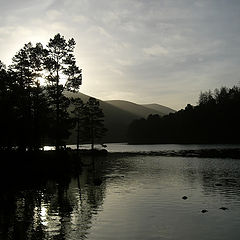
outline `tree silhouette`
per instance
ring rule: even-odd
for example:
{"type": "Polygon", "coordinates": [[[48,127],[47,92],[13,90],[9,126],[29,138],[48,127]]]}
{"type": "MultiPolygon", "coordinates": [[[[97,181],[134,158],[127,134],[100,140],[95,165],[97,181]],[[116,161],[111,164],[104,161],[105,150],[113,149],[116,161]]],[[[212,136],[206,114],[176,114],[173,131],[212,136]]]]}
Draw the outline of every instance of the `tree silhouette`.
{"type": "MultiPolygon", "coordinates": [[[[73,114],[75,122],[77,126],[76,125],[77,137],[77,151],[79,151],[80,139],[80,134],[83,133],[84,133],[84,123],[86,120],[86,109],[85,105],[81,99],[79,98],[71,98],[70,100],[74,108],[73,109],[71,112],[73,114]]],[[[83,139],[83,136],[82,137],[83,139]]]]}
{"type": "Polygon", "coordinates": [[[56,115],[55,122],[55,140],[56,150],[58,150],[61,144],[61,140],[67,137],[66,132],[61,132],[62,127],[66,122],[66,129],[70,126],[69,122],[69,118],[67,110],[69,103],[62,93],[66,90],[71,91],[77,91],[82,83],[82,77],[81,70],[76,66],[76,62],[75,58],[73,54],[75,43],[74,38],[66,41],[64,37],[57,33],[54,38],[50,40],[47,46],[47,56],[45,59],[45,69],[48,74],[46,78],[48,86],[47,88],[49,97],[53,106],[53,109],[56,115]],[[64,124],[64,119],[66,120],[64,124]]]}
{"type": "Polygon", "coordinates": [[[41,129],[39,118],[41,114],[46,114],[46,112],[40,111],[39,106],[40,106],[40,101],[44,101],[41,105],[45,107],[45,111],[47,108],[47,102],[43,95],[44,95],[42,90],[40,87],[39,79],[43,70],[43,59],[46,52],[43,48],[42,44],[38,43],[34,46],[30,43],[23,45],[25,46],[16,53],[12,60],[12,65],[9,66],[9,80],[12,84],[10,88],[11,92],[11,97],[12,109],[16,115],[14,127],[16,132],[16,142],[19,147],[23,150],[25,150],[27,146],[29,149],[33,148],[38,149],[40,146],[40,137],[39,133],[40,129],[44,131],[43,127],[41,129]]]}
{"type": "Polygon", "coordinates": [[[9,137],[11,133],[9,126],[9,122],[14,118],[11,118],[11,114],[12,110],[10,103],[10,94],[9,85],[10,81],[9,80],[9,76],[6,69],[6,67],[0,60],[0,111],[1,115],[0,122],[0,132],[1,130],[0,139],[0,148],[4,148],[7,147],[7,146],[10,141],[9,137]]]}
{"type": "Polygon", "coordinates": [[[45,143],[55,144],[57,150],[64,144],[63,140],[68,138],[70,133],[68,130],[74,127],[73,121],[70,117],[68,110],[70,100],[65,96],[64,91],[78,91],[82,80],[81,70],[76,65],[76,61],[73,53],[75,45],[74,38],[67,41],[58,33],[49,42],[45,49],[41,43],[37,43],[35,46],[30,42],[24,45],[15,55],[12,60],[12,64],[7,68],[0,60],[0,110],[2,114],[0,121],[1,133],[0,142],[1,148],[8,148],[16,147],[23,150],[38,149],[45,143]],[[44,79],[46,85],[41,85],[44,79]]]}
{"type": "Polygon", "coordinates": [[[85,124],[86,134],[90,140],[91,142],[91,148],[93,151],[94,147],[95,141],[97,139],[99,139],[105,135],[106,129],[104,126],[104,115],[102,109],[101,110],[99,101],[92,97],[90,97],[86,104],[86,120],[84,124],[85,124]]]}

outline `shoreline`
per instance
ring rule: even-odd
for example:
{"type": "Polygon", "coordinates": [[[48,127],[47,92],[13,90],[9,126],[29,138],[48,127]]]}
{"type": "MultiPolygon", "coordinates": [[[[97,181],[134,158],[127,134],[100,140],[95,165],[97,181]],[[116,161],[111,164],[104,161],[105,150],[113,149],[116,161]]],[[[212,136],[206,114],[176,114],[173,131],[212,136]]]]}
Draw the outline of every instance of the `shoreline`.
{"type": "Polygon", "coordinates": [[[188,150],[177,150],[179,151],[172,150],[156,151],[152,151],[146,152],[148,151],[130,152],[109,152],[109,154],[114,155],[119,155],[128,156],[126,155],[135,156],[139,155],[148,156],[156,156],[177,157],[183,157],[210,158],[223,158],[240,159],[240,148],[224,149],[216,149],[212,148],[214,149],[208,149],[188,150]]]}
{"type": "Polygon", "coordinates": [[[170,150],[162,151],[140,152],[109,152],[105,149],[101,150],[80,150],[78,155],[76,150],[66,149],[58,152],[54,151],[21,152],[15,151],[0,151],[0,188],[5,191],[12,191],[15,189],[23,187],[28,188],[36,184],[42,184],[50,180],[55,180],[60,181],[71,178],[73,176],[78,176],[84,167],[92,164],[100,158],[103,159],[109,157],[148,156],[155,156],[195,158],[218,158],[240,159],[240,148],[235,148],[233,149],[213,149],[191,150],[182,150],[176,151],[170,150]],[[83,160],[85,160],[90,158],[90,164],[85,165],[83,160]]]}

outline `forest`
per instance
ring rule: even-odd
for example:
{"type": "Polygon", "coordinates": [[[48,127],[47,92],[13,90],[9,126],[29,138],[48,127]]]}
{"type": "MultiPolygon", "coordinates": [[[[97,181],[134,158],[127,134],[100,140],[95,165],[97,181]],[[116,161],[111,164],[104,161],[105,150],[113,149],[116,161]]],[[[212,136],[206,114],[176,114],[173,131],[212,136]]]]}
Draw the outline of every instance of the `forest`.
{"type": "Polygon", "coordinates": [[[139,119],[132,122],[129,127],[128,132],[128,144],[143,144],[166,143],[198,143],[202,144],[209,143],[240,143],[240,94],[240,89],[237,85],[231,88],[223,87],[219,89],[215,89],[214,91],[201,92],[199,98],[197,105],[193,106],[189,104],[183,109],[175,113],[171,113],[162,117],[158,115],[149,115],[147,119],[139,119]]]}
{"type": "Polygon", "coordinates": [[[76,129],[78,148],[80,141],[91,142],[93,148],[96,139],[101,138],[104,134],[106,130],[103,123],[104,116],[98,100],[90,97],[88,101],[84,103],[78,98],[70,98],[66,97],[66,92],[78,92],[82,83],[82,70],[77,65],[74,55],[74,49],[76,44],[73,38],[68,40],[59,34],[56,34],[48,43],[45,48],[40,42],[34,45],[30,42],[24,45],[24,47],[18,51],[12,59],[12,64],[7,67],[0,61],[0,110],[1,114],[0,123],[0,150],[10,150],[31,151],[40,150],[45,145],[54,145],[57,151],[64,147],[72,129],[76,129]]]}

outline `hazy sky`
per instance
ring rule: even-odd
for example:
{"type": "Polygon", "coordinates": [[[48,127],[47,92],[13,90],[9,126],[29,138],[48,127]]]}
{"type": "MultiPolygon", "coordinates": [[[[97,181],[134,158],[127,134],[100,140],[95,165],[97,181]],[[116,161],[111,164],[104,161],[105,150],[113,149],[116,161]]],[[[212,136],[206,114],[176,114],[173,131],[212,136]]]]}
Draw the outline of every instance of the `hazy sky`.
{"type": "Polygon", "coordinates": [[[88,0],[0,0],[0,60],[9,65],[13,56],[24,44],[30,41],[34,43],[39,42],[45,43],[58,32],[64,35],[67,39],[73,37],[76,41],[77,45],[75,54],[79,65],[83,70],[83,84],[81,88],[81,92],[104,100],[117,99],[123,99],[140,103],[157,103],[177,109],[184,108],[187,103],[196,104],[200,91],[218,88],[225,86],[231,87],[239,83],[240,79],[240,0],[88,0]]]}

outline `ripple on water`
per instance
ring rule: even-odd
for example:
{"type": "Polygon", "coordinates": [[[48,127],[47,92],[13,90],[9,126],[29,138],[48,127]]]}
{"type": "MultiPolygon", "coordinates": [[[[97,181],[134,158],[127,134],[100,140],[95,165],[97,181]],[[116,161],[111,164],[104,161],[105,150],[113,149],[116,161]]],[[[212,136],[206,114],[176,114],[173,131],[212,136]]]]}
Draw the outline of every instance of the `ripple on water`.
{"type": "MultiPolygon", "coordinates": [[[[14,211],[0,212],[0,219],[9,220],[9,237],[17,233],[25,239],[32,239],[27,236],[39,236],[39,239],[64,239],[68,240],[79,239],[103,240],[118,239],[149,239],[199,240],[212,239],[224,240],[226,239],[237,240],[240,235],[240,181],[240,161],[230,159],[206,159],[150,156],[120,157],[111,156],[106,159],[96,161],[94,170],[91,165],[83,169],[80,175],[58,181],[50,181],[42,190],[41,187],[30,190],[25,190],[17,195],[13,204],[14,211]],[[98,186],[94,185],[94,179],[100,178],[103,183],[98,186]],[[202,213],[205,208],[208,212],[202,213]],[[186,200],[181,198],[187,196],[186,200]],[[223,207],[228,210],[219,209],[223,207]]],[[[0,223],[0,239],[8,239],[2,237],[3,229],[0,223]]]]}

